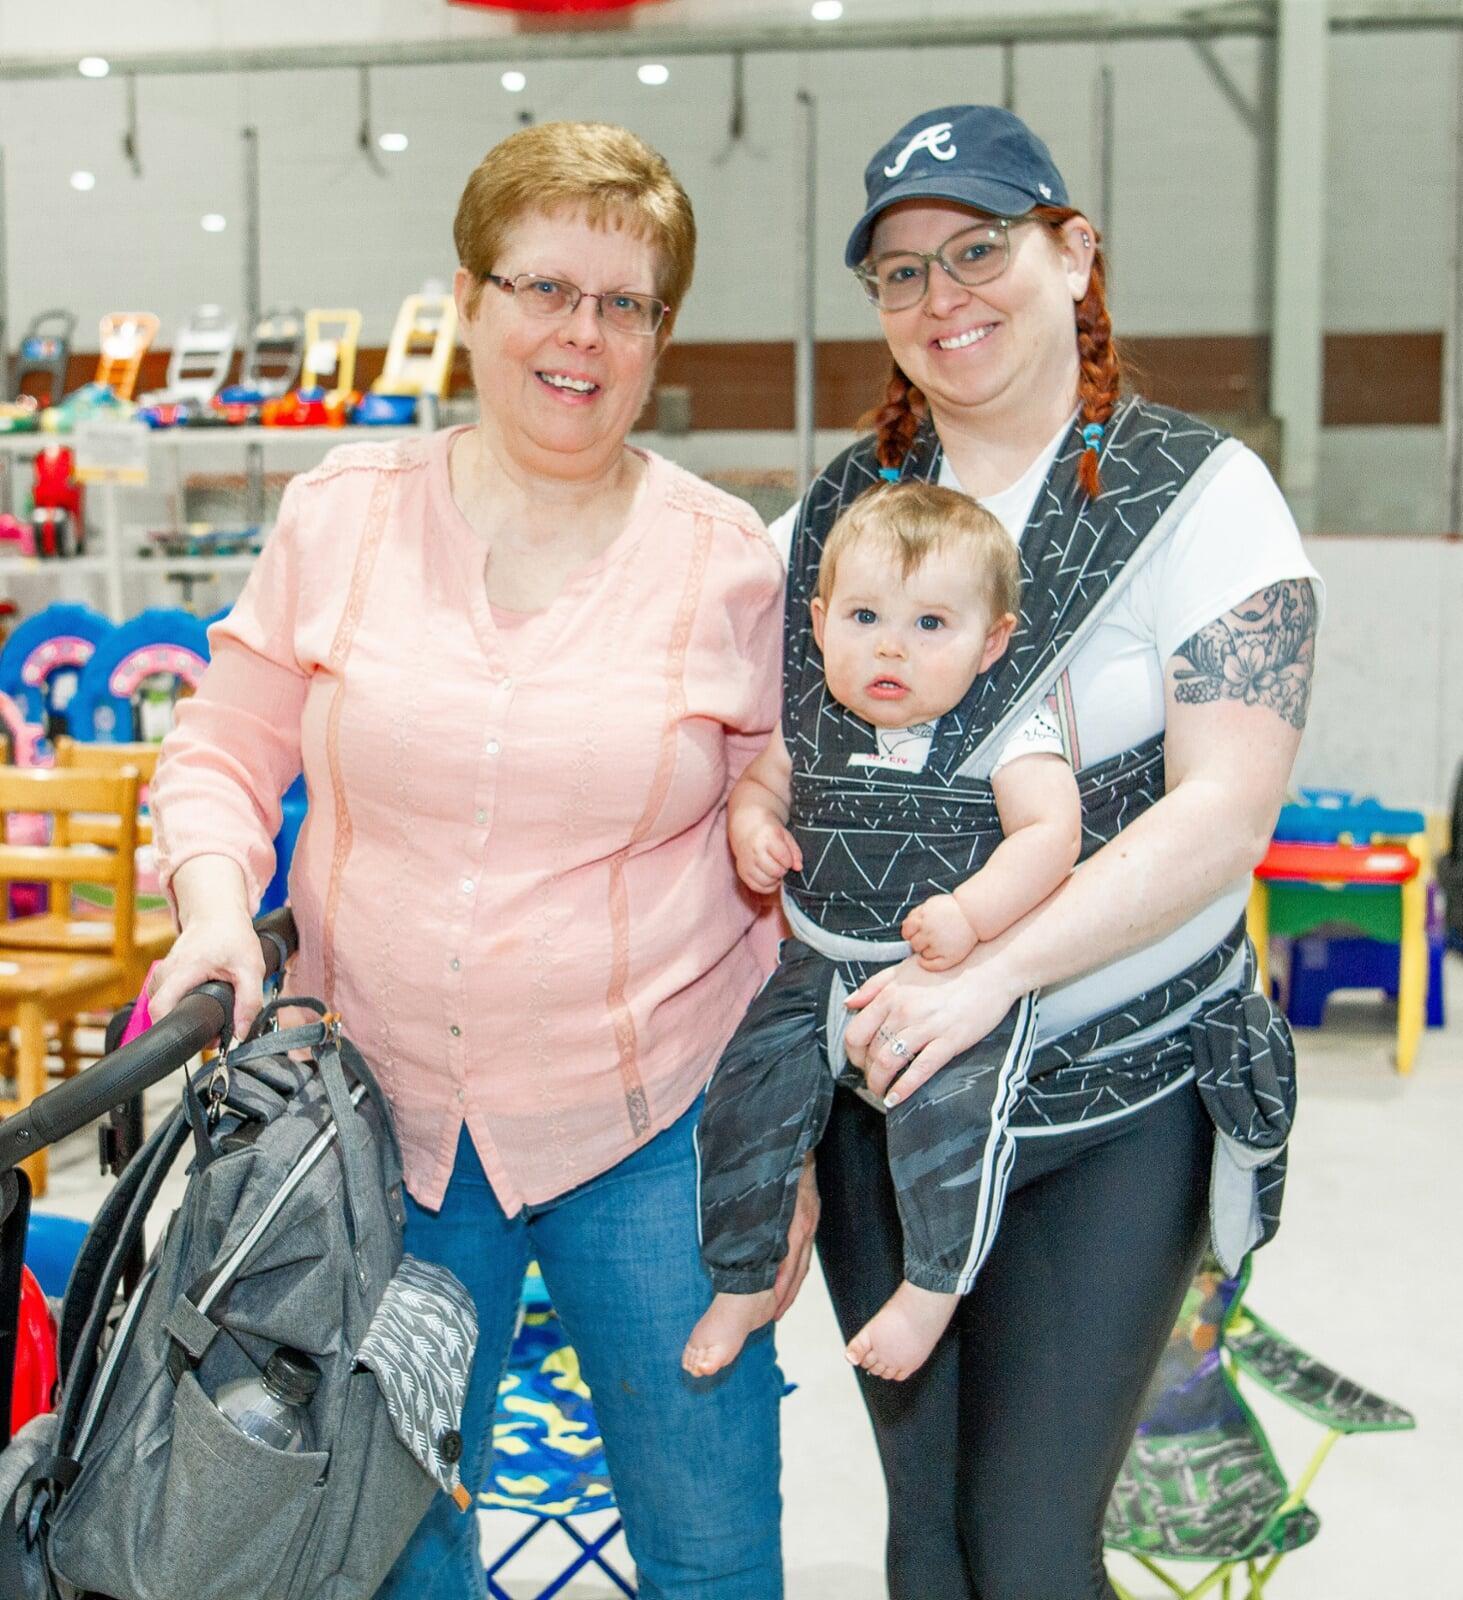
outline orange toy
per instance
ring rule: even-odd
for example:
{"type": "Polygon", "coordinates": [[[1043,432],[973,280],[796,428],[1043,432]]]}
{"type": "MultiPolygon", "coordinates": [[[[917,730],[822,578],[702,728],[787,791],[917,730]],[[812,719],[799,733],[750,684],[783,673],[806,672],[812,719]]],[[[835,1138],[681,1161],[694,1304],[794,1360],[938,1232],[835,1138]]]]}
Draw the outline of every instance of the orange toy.
{"type": "Polygon", "coordinates": [[[119,400],[129,400],[133,398],[143,358],[158,332],[160,319],[150,312],[110,313],[102,318],[100,326],[101,349],[95,381],[110,387],[119,400]]]}

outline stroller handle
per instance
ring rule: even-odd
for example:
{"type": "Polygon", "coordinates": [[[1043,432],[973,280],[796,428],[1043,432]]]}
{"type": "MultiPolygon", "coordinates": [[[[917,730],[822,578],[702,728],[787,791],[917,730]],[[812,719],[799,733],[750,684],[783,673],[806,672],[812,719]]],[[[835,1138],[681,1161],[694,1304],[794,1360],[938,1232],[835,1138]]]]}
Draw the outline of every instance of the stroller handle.
{"type": "MultiPolygon", "coordinates": [[[[129,1044],[113,1052],[77,1076],[44,1093],[19,1112],[0,1123],[0,1174],[8,1172],[25,1158],[123,1104],[180,1067],[219,1036],[234,1003],[231,985],[210,981],[185,995],[174,1010],[129,1044]]],[[[255,920],[268,974],[275,973],[297,948],[297,936],[291,912],[287,907],[255,920]]]]}

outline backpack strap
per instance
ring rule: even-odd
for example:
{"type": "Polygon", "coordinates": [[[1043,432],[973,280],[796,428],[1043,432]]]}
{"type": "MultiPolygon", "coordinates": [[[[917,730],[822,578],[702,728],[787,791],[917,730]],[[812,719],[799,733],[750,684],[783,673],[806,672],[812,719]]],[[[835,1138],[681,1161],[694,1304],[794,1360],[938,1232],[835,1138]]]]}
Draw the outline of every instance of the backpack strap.
{"type": "MultiPolygon", "coordinates": [[[[146,1163],[136,1159],[127,1170],[140,1173],[104,1264],[74,1318],[62,1313],[62,1328],[70,1361],[62,1370],[61,1418],[56,1436],[61,1453],[76,1454],[85,1416],[101,1416],[112,1377],[120,1368],[136,1310],[142,1304],[153,1281],[150,1269],[135,1289],[98,1374],[98,1354],[114,1298],[136,1238],[141,1238],[143,1225],[187,1137],[187,1125],[179,1106],[142,1150],[154,1146],[146,1163]]],[[[73,1282],[66,1293],[66,1313],[72,1305],[73,1282]]]]}
{"type": "Polygon", "coordinates": [[[58,1356],[63,1388],[68,1392],[77,1387],[74,1365],[80,1353],[88,1349],[83,1330],[93,1308],[100,1301],[109,1310],[120,1276],[113,1278],[110,1267],[141,1237],[147,1213],[188,1134],[180,1107],[155,1129],[109,1191],[83,1241],[67,1287],[59,1329],[58,1356]]]}

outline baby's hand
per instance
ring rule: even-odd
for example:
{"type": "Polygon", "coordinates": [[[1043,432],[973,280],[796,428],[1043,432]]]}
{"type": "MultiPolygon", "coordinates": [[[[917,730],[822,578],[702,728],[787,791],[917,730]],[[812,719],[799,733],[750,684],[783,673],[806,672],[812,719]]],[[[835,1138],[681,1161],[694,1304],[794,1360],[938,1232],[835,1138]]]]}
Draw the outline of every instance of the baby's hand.
{"type": "Polygon", "coordinates": [[[749,830],[734,847],[736,867],[741,880],[756,893],[767,894],[775,890],[788,871],[801,869],[803,864],[800,850],[792,835],[781,825],[769,821],[749,830]]]}
{"type": "Polygon", "coordinates": [[[927,900],[910,912],[902,925],[901,934],[910,944],[921,965],[931,971],[947,970],[965,959],[978,942],[976,934],[955,896],[944,893],[927,900]]]}

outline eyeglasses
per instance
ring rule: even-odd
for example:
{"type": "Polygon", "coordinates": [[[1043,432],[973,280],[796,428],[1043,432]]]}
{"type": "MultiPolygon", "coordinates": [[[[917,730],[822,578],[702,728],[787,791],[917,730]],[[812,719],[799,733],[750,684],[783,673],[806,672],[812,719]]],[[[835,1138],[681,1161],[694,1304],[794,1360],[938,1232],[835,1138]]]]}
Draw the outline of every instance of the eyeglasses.
{"type": "Polygon", "coordinates": [[[878,256],[854,269],[870,301],[886,311],[895,311],[912,307],[923,299],[927,291],[931,266],[936,263],[956,282],[971,288],[1000,277],[1010,263],[1010,228],[1028,219],[995,218],[958,231],[933,252],[895,251],[878,256]]]}
{"type": "Polygon", "coordinates": [[[484,277],[508,293],[530,314],[545,318],[561,318],[573,314],[582,299],[595,300],[600,317],[606,325],[620,332],[641,336],[653,336],[662,324],[669,308],[666,303],[650,295],[620,290],[591,294],[568,282],[525,272],[510,279],[488,272],[484,277]]]}

